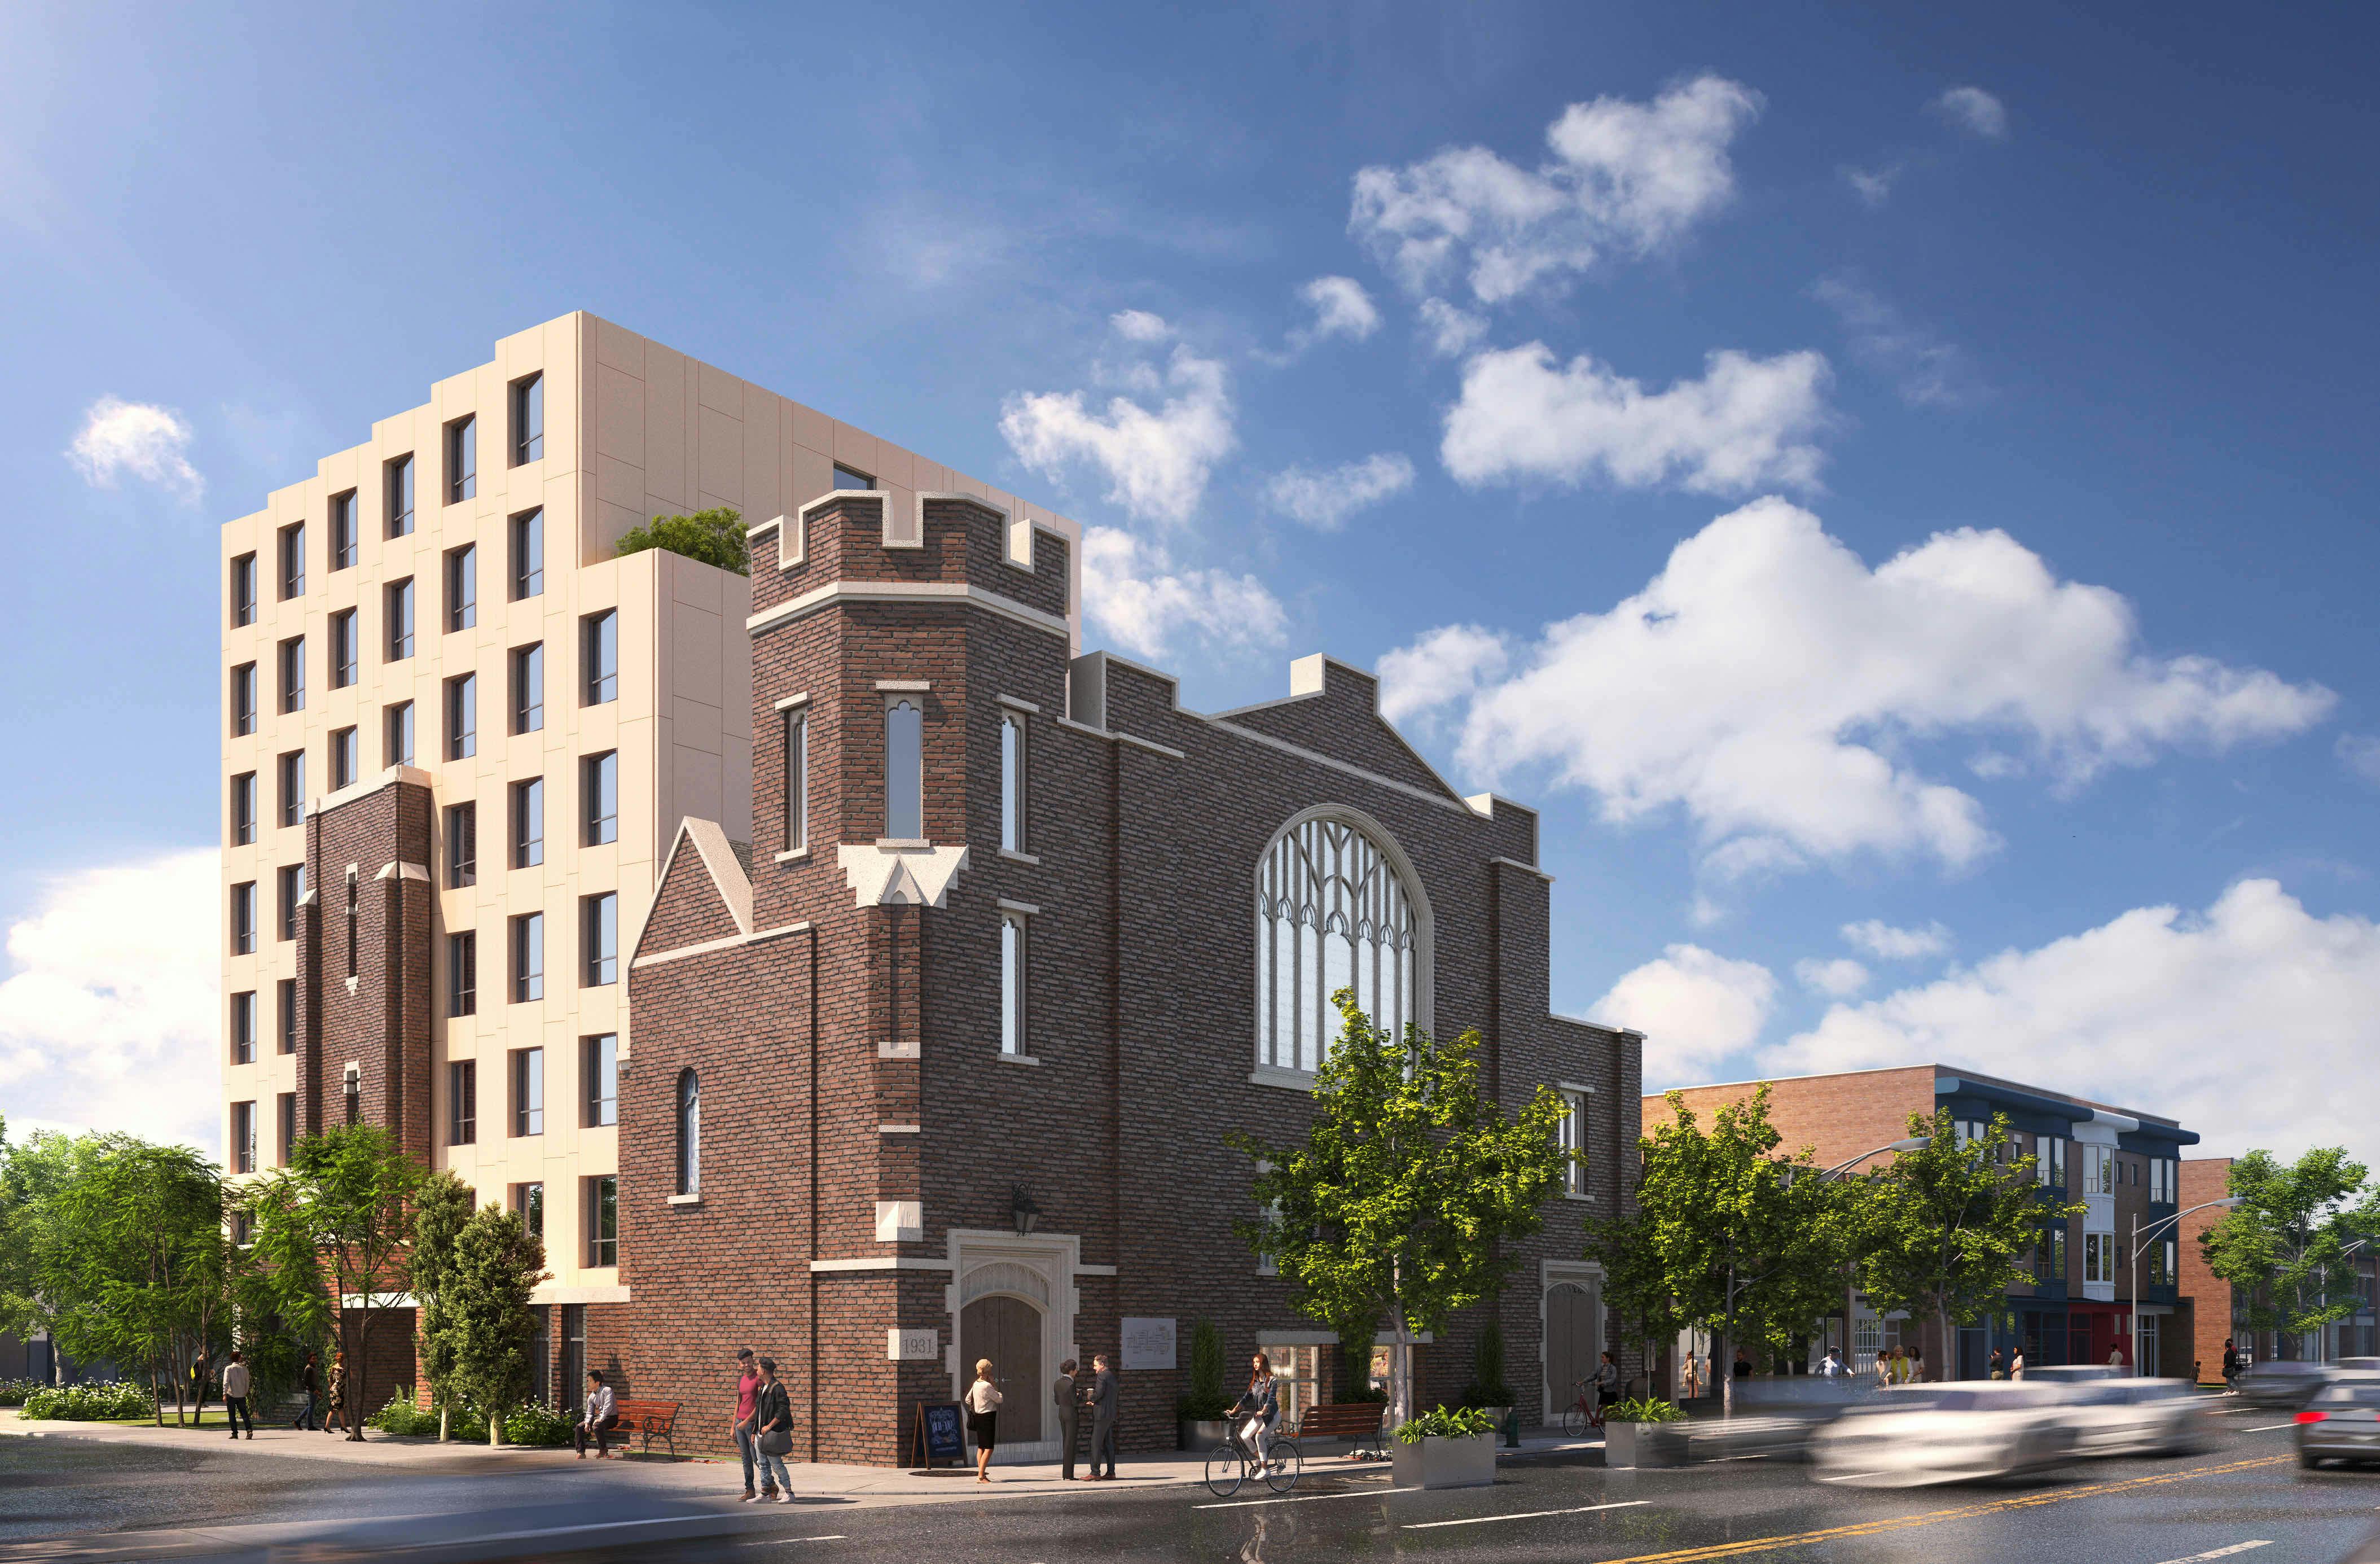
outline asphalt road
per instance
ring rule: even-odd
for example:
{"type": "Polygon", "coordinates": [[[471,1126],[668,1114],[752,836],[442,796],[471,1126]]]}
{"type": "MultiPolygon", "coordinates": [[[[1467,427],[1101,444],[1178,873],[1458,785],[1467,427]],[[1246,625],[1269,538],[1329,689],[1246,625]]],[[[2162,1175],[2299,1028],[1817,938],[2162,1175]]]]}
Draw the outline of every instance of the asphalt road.
{"type": "MultiPolygon", "coordinates": [[[[1493,1488],[1425,1493],[1388,1490],[1384,1473],[1311,1472],[1294,1494],[1279,1499],[1250,1489],[1220,1501],[1196,1487],[1154,1485],[890,1507],[816,1502],[739,1511],[758,1530],[736,1541],[658,1550],[668,1557],[749,1560],[929,1560],[935,1564],[1054,1564],[1079,1559],[1269,1561],[1284,1564],[1390,1558],[1641,1564],[1773,1558],[1791,1564],[1925,1560],[1932,1564],[2192,1564],[2243,1557],[2246,1564],[2335,1564],[2380,1521],[2380,1470],[2300,1472],[2281,1413],[2229,1414],[2221,1446],[2200,1457],[2093,1462],[2043,1480],[1913,1490],[1849,1490],[1815,1485],[1801,1464],[1746,1460],[1668,1471],[1609,1470],[1572,1458],[1506,1462],[1493,1488]]],[[[592,1466],[529,1479],[474,1475],[468,1458],[444,1473],[403,1472],[287,1459],[242,1460],[231,1472],[203,1454],[10,1439],[0,1449],[0,1544],[51,1538],[0,1556],[72,1558],[66,1533],[114,1532],[119,1558],[135,1528],[472,1510],[596,1492],[592,1466]]]]}

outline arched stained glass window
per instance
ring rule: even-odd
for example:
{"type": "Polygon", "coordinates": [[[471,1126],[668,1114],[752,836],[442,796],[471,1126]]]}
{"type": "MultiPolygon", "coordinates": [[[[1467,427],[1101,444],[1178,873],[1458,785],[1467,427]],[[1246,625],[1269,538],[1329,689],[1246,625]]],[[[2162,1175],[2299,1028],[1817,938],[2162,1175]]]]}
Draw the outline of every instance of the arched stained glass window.
{"type": "Polygon", "coordinates": [[[1342,1026],[1330,996],[1342,987],[1353,987],[1357,1003],[1377,1025],[1400,1033],[1408,1023],[1427,1027],[1427,908],[1400,873],[1401,858],[1344,813],[1318,813],[1293,823],[1278,837],[1259,864],[1257,889],[1257,1065],[1311,1073],[1342,1026]]]}

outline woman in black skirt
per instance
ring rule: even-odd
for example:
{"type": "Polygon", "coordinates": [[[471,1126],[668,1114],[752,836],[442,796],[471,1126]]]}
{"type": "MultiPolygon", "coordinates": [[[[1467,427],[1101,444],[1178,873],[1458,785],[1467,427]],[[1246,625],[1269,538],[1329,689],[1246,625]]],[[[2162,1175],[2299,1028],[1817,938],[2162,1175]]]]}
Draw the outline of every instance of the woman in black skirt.
{"type": "Polygon", "coordinates": [[[992,1362],[984,1358],[976,1364],[976,1380],[969,1387],[964,1399],[968,1431],[977,1447],[978,1483],[989,1483],[988,1468],[996,1442],[997,1412],[1002,1399],[1002,1393],[992,1382],[992,1362]]]}

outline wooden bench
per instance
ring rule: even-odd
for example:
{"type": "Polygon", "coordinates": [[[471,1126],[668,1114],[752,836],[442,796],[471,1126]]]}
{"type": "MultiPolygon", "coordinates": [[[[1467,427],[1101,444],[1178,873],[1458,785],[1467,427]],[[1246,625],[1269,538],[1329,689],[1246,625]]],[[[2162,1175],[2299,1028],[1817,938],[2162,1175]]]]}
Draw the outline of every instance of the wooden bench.
{"type": "Polygon", "coordinates": [[[1359,1449],[1368,1448],[1382,1454],[1386,1453],[1382,1427],[1384,1409],[1380,1402],[1353,1401],[1309,1406],[1304,1411],[1290,1436],[1302,1442],[1319,1439],[1348,1439],[1359,1449]]]}
{"type": "Polygon", "coordinates": [[[631,1434],[640,1436],[644,1452],[650,1454],[650,1440],[658,1436],[669,1444],[671,1455],[675,1458],[674,1429],[682,1403],[672,1401],[618,1399],[613,1406],[620,1422],[615,1433],[625,1440],[631,1434]]]}

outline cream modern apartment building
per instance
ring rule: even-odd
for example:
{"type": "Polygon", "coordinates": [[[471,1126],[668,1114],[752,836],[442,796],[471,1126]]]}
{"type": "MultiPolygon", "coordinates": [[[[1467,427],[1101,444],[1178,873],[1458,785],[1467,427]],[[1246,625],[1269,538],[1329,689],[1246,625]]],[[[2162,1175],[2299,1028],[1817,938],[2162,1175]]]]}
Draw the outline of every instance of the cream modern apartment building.
{"type": "MultiPolygon", "coordinates": [[[[752,836],[751,593],[746,578],[661,550],[614,556],[615,541],[651,516],[732,506],[763,536],[755,568],[776,567],[766,528],[837,488],[881,493],[888,535],[922,522],[922,495],[965,494],[1079,544],[1075,524],[589,314],[575,312],[498,341],[492,360],[433,385],[430,396],[223,529],[224,1106],[227,1167],[237,1176],[276,1166],[295,1138],[349,1118],[391,1124],[418,1154],[540,1220],[552,1277],[539,1301],[565,1306],[622,1301],[616,1233],[620,1076],[631,1067],[625,964],[681,819],[714,821],[739,845],[752,836]]],[[[1070,547],[1066,600],[1079,649],[1078,548],[1070,547]]]]}

